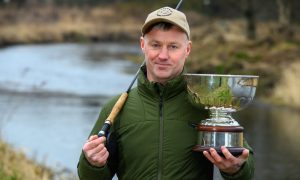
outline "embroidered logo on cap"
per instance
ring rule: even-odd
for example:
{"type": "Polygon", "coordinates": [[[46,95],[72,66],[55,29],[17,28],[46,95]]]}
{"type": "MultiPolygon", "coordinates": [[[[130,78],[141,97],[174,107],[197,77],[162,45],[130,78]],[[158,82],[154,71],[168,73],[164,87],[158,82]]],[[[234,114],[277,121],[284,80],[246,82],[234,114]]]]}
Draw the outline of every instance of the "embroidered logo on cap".
{"type": "Polygon", "coordinates": [[[167,7],[166,7],[159,9],[157,12],[157,16],[168,16],[172,14],[172,9],[167,7]]]}

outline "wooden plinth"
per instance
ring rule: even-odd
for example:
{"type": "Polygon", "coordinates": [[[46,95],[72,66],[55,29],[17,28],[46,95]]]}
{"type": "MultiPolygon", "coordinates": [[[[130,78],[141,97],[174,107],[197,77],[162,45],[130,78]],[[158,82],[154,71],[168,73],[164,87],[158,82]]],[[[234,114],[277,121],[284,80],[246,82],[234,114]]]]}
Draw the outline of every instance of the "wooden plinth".
{"type": "MultiPolygon", "coordinates": [[[[196,145],[193,149],[193,151],[203,152],[204,151],[209,151],[210,148],[214,148],[218,153],[219,155],[224,156],[220,148],[212,147],[203,147],[199,145],[196,145]]],[[[232,155],[237,156],[241,155],[243,151],[246,148],[240,147],[226,147],[232,155]]]]}

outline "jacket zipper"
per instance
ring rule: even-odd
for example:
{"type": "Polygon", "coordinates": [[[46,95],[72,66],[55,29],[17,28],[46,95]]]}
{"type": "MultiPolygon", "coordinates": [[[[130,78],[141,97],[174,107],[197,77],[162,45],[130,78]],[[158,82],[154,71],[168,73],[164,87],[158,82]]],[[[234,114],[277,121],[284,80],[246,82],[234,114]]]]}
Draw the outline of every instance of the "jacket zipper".
{"type": "Polygon", "coordinates": [[[163,98],[160,94],[159,107],[160,124],[159,137],[159,154],[158,171],[158,180],[161,180],[162,178],[163,169],[163,165],[162,161],[163,157],[162,158],[163,154],[162,150],[163,142],[163,135],[164,137],[163,130],[164,126],[163,119],[163,98]]]}

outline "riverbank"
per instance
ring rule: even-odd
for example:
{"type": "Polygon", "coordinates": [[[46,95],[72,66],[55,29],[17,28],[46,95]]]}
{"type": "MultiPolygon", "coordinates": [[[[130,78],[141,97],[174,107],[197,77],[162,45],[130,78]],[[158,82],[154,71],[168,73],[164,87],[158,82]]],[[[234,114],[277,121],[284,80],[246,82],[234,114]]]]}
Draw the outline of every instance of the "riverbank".
{"type": "MultiPolygon", "coordinates": [[[[252,41],[248,41],[245,37],[245,22],[242,20],[227,20],[215,19],[204,17],[194,12],[186,12],[192,28],[193,50],[187,64],[188,71],[199,73],[216,73],[247,74],[260,75],[257,97],[273,104],[292,107],[296,109],[300,109],[300,100],[297,95],[300,90],[300,81],[296,78],[300,76],[300,66],[299,62],[300,52],[299,26],[292,26],[294,33],[290,35],[280,32],[276,23],[272,22],[259,23],[257,27],[258,40],[252,41]]],[[[85,43],[105,41],[109,42],[113,41],[120,42],[137,42],[140,35],[140,28],[146,16],[144,9],[123,9],[120,7],[66,8],[48,7],[39,7],[31,9],[5,9],[0,11],[0,43],[3,47],[16,44],[50,43],[69,42],[80,42],[85,43]]],[[[9,149],[9,153],[1,153],[0,161],[4,164],[0,166],[0,177],[5,174],[6,179],[16,179],[21,176],[23,180],[30,179],[52,178],[53,170],[49,170],[49,176],[41,173],[47,170],[37,170],[37,176],[30,175],[33,170],[25,170],[27,169],[44,168],[44,166],[32,161],[28,164],[23,164],[29,161],[23,156],[15,161],[9,161],[4,159],[12,159],[10,155],[14,149],[5,144],[3,149],[9,149]],[[12,162],[20,162],[23,166],[18,169],[13,170],[11,166],[15,166],[12,162]],[[7,171],[1,167],[9,167],[7,171]],[[23,176],[23,171],[28,174],[23,176]]],[[[137,57],[129,56],[125,58],[135,61],[140,64],[142,59],[140,56],[137,57]]]]}
{"type": "Polygon", "coordinates": [[[141,12],[128,12],[130,16],[126,15],[121,8],[117,7],[76,7],[37,6],[35,7],[18,8],[12,7],[2,8],[0,12],[0,46],[4,46],[18,44],[47,43],[60,42],[88,42],[111,41],[130,41],[138,39],[139,35],[139,28],[142,22],[140,18],[142,16],[134,16],[141,12]]]}
{"type": "Polygon", "coordinates": [[[1,156],[0,161],[0,174],[1,180],[50,180],[53,178],[53,174],[51,170],[43,165],[30,160],[29,161],[27,157],[25,157],[24,153],[15,151],[12,147],[5,143],[0,139],[0,152],[1,156]]]}
{"type": "MultiPolygon", "coordinates": [[[[234,19],[230,20],[209,18],[201,15],[195,12],[190,11],[186,12],[192,31],[193,50],[190,56],[187,66],[188,71],[200,73],[252,74],[260,76],[259,84],[257,96],[269,102],[300,109],[300,100],[295,92],[300,92],[300,86],[296,78],[299,74],[300,48],[300,26],[294,25],[287,30],[282,30],[279,25],[274,22],[258,22],[256,26],[257,34],[256,40],[248,41],[245,34],[246,24],[243,19],[234,19]]],[[[64,42],[109,42],[113,41],[120,42],[137,42],[140,35],[140,28],[147,14],[142,8],[132,8],[120,5],[115,6],[75,7],[56,7],[52,6],[42,7],[31,7],[16,9],[13,7],[1,9],[0,14],[0,46],[4,46],[16,44],[22,44],[64,42]]],[[[141,57],[134,57],[130,56],[129,58],[141,63],[141,57]]]]}
{"type": "Polygon", "coordinates": [[[22,150],[17,150],[13,147],[5,142],[0,138],[0,152],[1,156],[0,161],[0,179],[3,180],[76,180],[78,179],[77,175],[72,172],[68,169],[63,168],[61,169],[53,169],[49,167],[42,163],[37,162],[33,159],[29,159],[22,150]]]}

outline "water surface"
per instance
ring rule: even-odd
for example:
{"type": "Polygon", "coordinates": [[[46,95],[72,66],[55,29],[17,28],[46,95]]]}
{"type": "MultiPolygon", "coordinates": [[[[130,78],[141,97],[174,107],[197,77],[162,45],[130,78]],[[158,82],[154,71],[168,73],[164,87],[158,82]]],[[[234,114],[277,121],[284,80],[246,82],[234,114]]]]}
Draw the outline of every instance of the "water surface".
{"type": "Polygon", "coordinates": [[[102,105],[112,96],[126,91],[129,84],[133,80],[133,75],[138,68],[138,65],[120,58],[123,53],[139,55],[138,46],[127,44],[107,44],[94,44],[88,45],[72,44],[37,45],[17,46],[0,49],[0,134],[3,139],[17,148],[23,150],[28,156],[55,168],[60,168],[65,167],[75,172],[78,159],[83,144],[97,118],[102,105]]]}
{"type": "MultiPolygon", "coordinates": [[[[125,54],[141,54],[138,45],[105,43],[106,44],[64,44],[16,46],[0,49],[0,136],[7,142],[11,144],[16,148],[24,150],[28,156],[55,168],[65,167],[75,172],[77,163],[82,146],[97,118],[103,104],[112,96],[125,91],[139,66],[120,57],[125,54]]],[[[300,149],[300,112],[283,107],[273,107],[256,101],[247,108],[233,116],[244,126],[245,136],[255,152],[255,179],[270,179],[274,180],[289,179],[293,180],[300,179],[299,167],[300,159],[299,155],[300,149]]]]}

